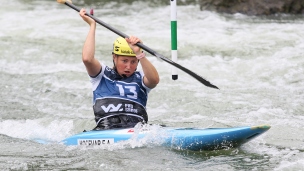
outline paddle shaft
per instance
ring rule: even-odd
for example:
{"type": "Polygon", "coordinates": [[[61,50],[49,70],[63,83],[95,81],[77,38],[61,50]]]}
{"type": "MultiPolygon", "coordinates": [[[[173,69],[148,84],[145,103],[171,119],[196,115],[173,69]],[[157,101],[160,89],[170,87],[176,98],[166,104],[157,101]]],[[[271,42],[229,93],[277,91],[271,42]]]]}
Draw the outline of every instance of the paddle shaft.
{"type": "MultiPolygon", "coordinates": [[[[141,48],[143,49],[152,55],[157,57],[174,66],[178,68],[187,73],[193,77],[206,86],[209,87],[217,89],[219,89],[217,86],[213,85],[208,81],[203,78],[197,74],[186,68],[176,63],[168,58],[164,57],[163,55],[159,54],[153,50],[142,43],[138,42],[136,45],[141,48]]],[[[87,13],[85,14],[94,20],[99,24],[103,26],[111,31],[124,38],[128,38],[129,36],[122,32],[116,29],[104,22],[100,20],[94,16],[87,13]]],[[[71,3],[67,2],[64,3],[64,4],[79,12],[80,12],[81,9],[71,3]]]]}

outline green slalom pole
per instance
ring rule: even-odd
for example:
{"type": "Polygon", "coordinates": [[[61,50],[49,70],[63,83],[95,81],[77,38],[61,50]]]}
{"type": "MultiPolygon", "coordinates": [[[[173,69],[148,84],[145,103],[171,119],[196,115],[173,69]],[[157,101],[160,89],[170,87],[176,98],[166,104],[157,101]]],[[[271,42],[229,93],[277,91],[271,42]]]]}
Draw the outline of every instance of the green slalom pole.
{"type": "MultiPolygon", "coordinates": [[[[177,62],[177,17],[176,4],[176,0],[170,0],[171,10],[171,55],[172,61],[177,62]]],[[[173,80],[177,80],[178,78],[177,70],[176,67],[172,67],[172,78],[173,80]]]]}

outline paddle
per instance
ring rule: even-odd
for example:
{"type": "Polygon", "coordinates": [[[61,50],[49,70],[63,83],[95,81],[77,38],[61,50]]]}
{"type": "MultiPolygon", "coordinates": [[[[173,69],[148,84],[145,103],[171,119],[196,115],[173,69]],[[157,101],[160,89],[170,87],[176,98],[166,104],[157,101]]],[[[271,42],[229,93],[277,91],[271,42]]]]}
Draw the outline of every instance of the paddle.
{"type": "MultiPolygon", "coordinates": [[[[209,87],[217,89],[219,89],[218,87],[212,84],[208,81],[203,78],[190,70],[178,64],[171,60],[156,52],[150,48],[145,45],[141,43],[137,43],[136,45],[141,48],[143,49],[152,55],[157,57],[170,64],[178,68],[187,73],[193,77],[206,86],[209,87]]],[[[96,21],[97,23],[101,25],[120,36],[124,38],[128,38],[129,36],[123,33],[109,25],[100,20],[94,16],[90,14],[87,13],[86,15],[90,17],[96,21]]],[[[72,1],[70,0],[57,0],[58,3],[61,3],[66,5],[79,12],[81,9],[72,4],[72,1]]]]}

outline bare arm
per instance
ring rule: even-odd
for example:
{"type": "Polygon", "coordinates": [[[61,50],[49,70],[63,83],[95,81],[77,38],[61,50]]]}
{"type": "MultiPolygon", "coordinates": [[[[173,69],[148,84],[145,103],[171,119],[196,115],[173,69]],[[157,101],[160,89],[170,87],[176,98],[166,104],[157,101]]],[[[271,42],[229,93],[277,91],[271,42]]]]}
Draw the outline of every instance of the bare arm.
{"type": "MultiPolygon", "coordinates": [[[[143,71],[145,76],[143,81],[146,86],[150,88],[154,88],[159,82],[159,77],[158,73],[156,69],[149,60],[145,57],[144,57],[140,59],[140,62],[142,66],[143,71]]],[[[135,45],[137,42],[141,42],[141,40],[136,37],[132,36],[128,37],[130,38],[126,38],[126,40],[129,44],[130,48],[133,50],[136,55],[137,56],[141,54],[142,53],[139,47],[135,45]]]]}
{"type": "Polygon", "coordinates": [[[92,19],[84,14],[86,14],[85,8],[80,10],[79,14],[83,19],[85,21],[90,25],[90,29],[86,39],[83,47],[82,58],[84,64],[86,68],[89,75],[91,76],[95,76],[99,73],[101,69],[101,65],[99,61],[95,58],[94,59],[95,51],[95,38],[96,22],[92,19]]]}
{"type": "Polygon", "coordinates": [[[147,87],[152,88],[156,87],[156,86],[159,82],[159,77],[158,73],[156,69],[146,57],[140,59],[140,63],[141,63],[144,74],[145,74],[144,79],[144,83],[147,87]]]}

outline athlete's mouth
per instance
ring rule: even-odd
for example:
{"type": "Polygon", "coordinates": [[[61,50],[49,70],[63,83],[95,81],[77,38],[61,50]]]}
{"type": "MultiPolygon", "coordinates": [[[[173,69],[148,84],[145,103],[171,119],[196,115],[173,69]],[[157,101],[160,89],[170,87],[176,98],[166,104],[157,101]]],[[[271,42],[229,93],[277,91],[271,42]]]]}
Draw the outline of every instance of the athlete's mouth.
{"type": "Polygon", "coordinates": [[[130,76],[131,72],[129,71],[124,71],[122,75],[125,77],[126,77],[130,76]]]}

